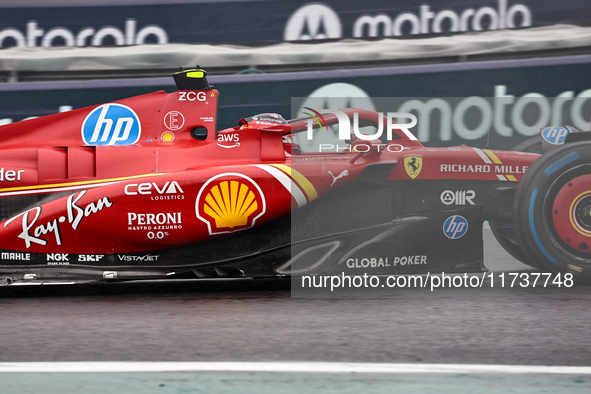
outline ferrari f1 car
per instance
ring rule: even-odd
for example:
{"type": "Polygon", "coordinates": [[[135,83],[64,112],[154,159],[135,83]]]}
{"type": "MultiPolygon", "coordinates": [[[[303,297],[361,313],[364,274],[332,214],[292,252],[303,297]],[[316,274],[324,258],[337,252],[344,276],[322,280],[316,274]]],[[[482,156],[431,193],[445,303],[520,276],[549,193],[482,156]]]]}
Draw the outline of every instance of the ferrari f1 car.
{"type": "MultiPolygon", "coordinates": [[[[386,274],[483,271],[482,223],[488,220],[500,244],[516,258],[539,269],[574,273],[577,277],[591,279],[591,146],[586,133],[568,133],[573,130],[561,126],[544,130],[546,143],[563,145],[544,154],[536,153],[543,144],[540,137],[515,152],[465,147],[427,148],[401,128],[393,127],[390,141],[355,136],[333,152],[306,152],[298,142],[310,134],[339,121],[337,115],[323,114],[287,121],[277,114],[262,114],[240,120],[236,127],[216,131],[218,92],[210,86],[202,69],[190,69],[173,74],[178,90],[172,93],[159,92],[6,125],[0,127],[0,277],[3,284],[72,283],[119,280],[234,277],[261,278],[344,272],[386,274]]],[[[391,121],[381,113],[357,109],[340,111],[363,127],[379,128],[391,121]]]]}

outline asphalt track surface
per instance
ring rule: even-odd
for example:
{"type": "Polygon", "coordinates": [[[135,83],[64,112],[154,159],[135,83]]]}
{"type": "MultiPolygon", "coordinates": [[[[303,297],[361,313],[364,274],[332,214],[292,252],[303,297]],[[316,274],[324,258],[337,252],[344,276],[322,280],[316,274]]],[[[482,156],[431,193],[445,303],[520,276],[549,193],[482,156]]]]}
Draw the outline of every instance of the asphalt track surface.
{"type": "MultiPolygon", "coordinates": [[[[286,361],[439,364],[480,364],[538,366],[589,366],[591,358],[591,331],[589,327],[591,286],[506,286],[467,288],[426,289],[422,288],[396,289],[385,294],[345,298],[292,298],[289,282],[235,282],[188,282],[177,284],[146,284],[107,286],[80,286],[0,288],[0,364],[13,362],[168,361],[197,361],[282,362],[286,361]]],[[[330,374],[323,378],[286,375],[269,382],[268,374],[166,376],[162,381],[184,382],[188,387],[208,387],[215,391],[226,382],[233,381],[234,392],[249,387],[255,392],[292,387],[294,382],[317,382],[319,387],[340,390],[343,380],[330,374]]],[[[485,263],[495,274],[533,272],[530,268],[515,261],[497,244],[489,230],[485,228],[485,263]]],[[[421,385],[405,374],[395,379],[408,392],[418,392],[440,386],[442,377],[420,377],[421,385]]],[[[346,376],[346,388],[353,389],[391,387],[392,377],[372,375],[361,382],[346,376]]],[[[463,374],[473,381],[446,382],[454,393],[459,388],[483,388],[483,379],[463,374]]],[[[74,389],[86,379],[104,379],[104,376],[78,374],[76,384],[61,376],[63,386],[55,390],[74,389]]],[[[567,383],[585,391],[591,387],[591,375],[571,378],[567,383]]],[[[3,381],[12,381],[16,391],[24,381],[31,381],[25,374],[4,374],[3,381]]],[[[531,380],[534,390],[553,385],[532,376],[518,379],[522,383],[531,380]]],[[[35,382],[56,382],[56,375],[36,374],[35,382]]],[[[141,374],[115,378],[128,383],[141,374]]],[[[508,380],[502,391],[515,384],[508,380]]]]}
{"type": "MultiPolygon", "coordinates": [[[[418,288],[395,289],[384,296],[341,299],[293,299],[291,295],[289,283],[194,282],[175,285],[151,284],[117,286],[0,288],[0,361],[329,361],[405,363],[451,363],[589,366],[591,358],[591,331],[588,326],[591,308],[591,286],[558,287],[500,287],[428,289],[418,288]]],[[[531,270],[507,256],[485,228],[485,262],[495,272],[526,272],[531,270]]]]}

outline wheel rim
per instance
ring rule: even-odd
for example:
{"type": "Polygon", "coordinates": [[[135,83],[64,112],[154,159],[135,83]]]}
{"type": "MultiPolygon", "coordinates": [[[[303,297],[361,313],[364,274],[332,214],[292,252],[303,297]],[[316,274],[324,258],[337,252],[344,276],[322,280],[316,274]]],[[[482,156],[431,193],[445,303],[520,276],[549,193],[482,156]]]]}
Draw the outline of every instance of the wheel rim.
{"type": "Polygon", "coordinates": [[[587,259],[591,257],[591,174],[583,174],[575,177],[563,184],[558,191],[552,205],[551,216],[554,230],[562,245],[575,254],[587,259]]]}

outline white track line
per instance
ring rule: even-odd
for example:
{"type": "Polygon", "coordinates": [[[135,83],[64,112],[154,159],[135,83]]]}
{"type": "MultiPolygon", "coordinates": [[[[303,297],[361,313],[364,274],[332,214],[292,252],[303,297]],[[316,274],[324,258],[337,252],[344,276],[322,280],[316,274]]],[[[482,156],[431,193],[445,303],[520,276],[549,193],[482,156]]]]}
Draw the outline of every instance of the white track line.
{"type": "Polygon", "coordinates": [[[444,374],[564,374],[591,375],[591,367],[581,366],[545,366],[466,364],[419,364],[385,363],[308,362],[0,362],[0,373],[76,373],[80,372],[93,373],[140,372],[258,372],[289,373],[336,373],[340,374],[349,373],[411,373],[444,374]]]}

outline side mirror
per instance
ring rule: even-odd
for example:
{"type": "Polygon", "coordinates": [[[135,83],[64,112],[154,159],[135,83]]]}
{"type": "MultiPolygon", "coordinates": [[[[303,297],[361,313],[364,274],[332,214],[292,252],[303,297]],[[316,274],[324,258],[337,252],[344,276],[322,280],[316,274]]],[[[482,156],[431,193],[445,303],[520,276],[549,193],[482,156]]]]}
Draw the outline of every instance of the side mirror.
{"type": "Polygon", "coordinates": [[[200,126],[196,127],[191,130],[191,135],[194,139],[199,140],[206,140],[208,135],[208,131],[206,127],[200,126]]]}

